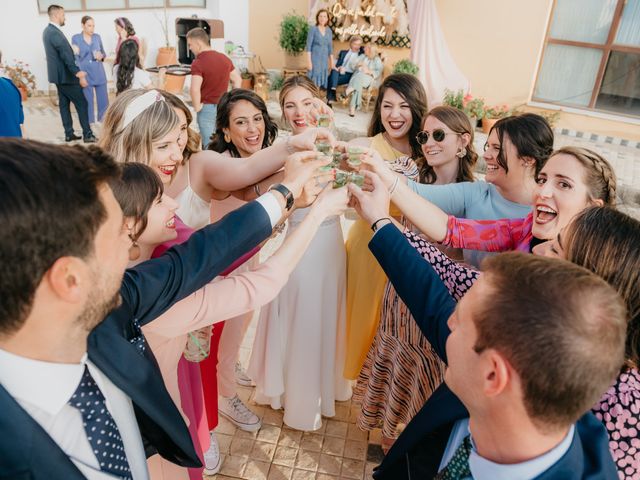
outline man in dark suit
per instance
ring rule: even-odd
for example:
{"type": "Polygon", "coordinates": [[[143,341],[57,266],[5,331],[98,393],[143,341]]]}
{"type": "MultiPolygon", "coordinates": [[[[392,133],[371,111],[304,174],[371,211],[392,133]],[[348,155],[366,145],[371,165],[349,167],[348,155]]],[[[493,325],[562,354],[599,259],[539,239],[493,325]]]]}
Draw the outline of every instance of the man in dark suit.
{"type": "Polygon", "coordinates": [[[338,86],[348,84],[350,79],[353,74],[353,66],[356,58],[363,53],[363,39],[358,35],[353,35],[349,41],[350,48],[347,50],[340,50],[335,68],[331,70],[328,81],[327,100],[329,104],[336,100],[336,90],[338,86]]]}
{"type": "MultiPolygon", "coordinates": [[[[108,184],[120,174],[115,162],[98,148],[67,147],[15,139],[0,139],[0,216],[4,229],[0,244],[0,462],[0,479],[91,479],[114,478],[147,479],[146,457],[156,453],[182,466],[200,466],[186,426],[167,393],[152,353],[147,347],[139,327],[159,316],[176,302],[205,285],[238,258],[271,236],[273,226],[286,218],[303,185],[324,162],[292,155],[286,161],[284,180],[262,196],[194,234],[184,244],[173,247],[161,257],[125,271],[131,242],[123,225],[123,214],[108,184]]],[[[315,142],[315,133],[308,137],[305,150],[315,142]]],[[[286,147],[296,148],[293,140],[286,147]]]]}
{"type": "Polygon", "coordinates": [[[444,385],[437,389],[405,429],[374,473],[374,479],[483,479],[506,478],[531,479],[616,479],[617,473],[608,446],[608,436],[603,426],[589,410],[607,389],[623,364],[626,327],[626,313],[622,300],[606,282],[581,267],[564,261],[517,253],[504,253],[484,262],[482,275],[457,305],[431,264],[424,260],[389,219],[389,193],[377,175],[367,173],[367,191],[348,186],[356,199],[356,209],[375,231],[369,247],[421,329],[447,366],[444,385]]]}
{"type": "Polygon", "coordinates": [[[50,5],[48,9],[49,23],[43,33],[43,40],[47,61],[48,81],[56,85],[58,93],[60,112],[65,133],[65,141],[80,140],[79,136],[75,135],[73,128],[73,122],[70,109],[70,103],[74,103],[83,131],[83,142],[93,144],[96,140],[88,121],[88,104],[81,88],[87,86],[86,74],[76,64],[72,48],[60,27],[65,26],[65,13],[63,8],[57,5],[50,5]]]}

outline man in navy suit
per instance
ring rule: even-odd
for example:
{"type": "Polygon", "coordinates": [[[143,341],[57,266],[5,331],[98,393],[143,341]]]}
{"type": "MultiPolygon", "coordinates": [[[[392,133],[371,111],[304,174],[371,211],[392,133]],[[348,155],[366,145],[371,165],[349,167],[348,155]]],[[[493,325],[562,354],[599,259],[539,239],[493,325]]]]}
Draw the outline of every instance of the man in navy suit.
{"type": "Polygon", "coordinates": [[[70,109],[70,103],[74,103],[83,131],[83,142],[88,143],[94,143],[96,139],[91,129],[88,119],[88,106],[87,101],[81,88],[88,85],[86,78],[86,72],[81,71],[76,64],[72,48],[60,27],[65,26],[65,13],[63,7],[51,4],[48,8],[49,23],[43,33],[43,40],[47,61],[48,81],[56,85],[58,93],[60,112],[65,133],[65,142],[81,139],[75,135],[73,128],[73,122],[70,109]]]}
{"type": "MultiPolygon", "coordinates": [[[[305,161],[298,155],[288,156],[283,183],[272,186],[270,191],[220,220],[194,233],[188,241],[169,250],[161,257],[125,271],[131,242],[123,225],[123,214],[108,184],[120,174],[115,162],[98,148],[56,146],[28,140],[0,139],[0,220],[3,226],[0,248],[0,479],[91,479],[124,478],[138,480],[147,478],[146,457],[156,453],[182,466],[200,466],[184,421],[167,393],[152,353],[147,347],[139,327],[161,315],[176,302],[205,285],[237,259],[271,236],[272,228],[287,216],[303,185],[324,162],[316,160],[305,161]]],[[[312,149],[318,131],[287,143],[287,149],[312,149]]]]}
{"type": "Polygon", "coordinates": [[[350,48],[347,50],[340,50],[335,68],[331,70],[328,81],[327,100],[329,104],[336,100],[336,90],[338,86],[348,84],[350,79],[353,74],[353,70],[351,66],[355,60],[363,51],[363,39],[358,35],[353,35],[349,41],[350,48]]]}
{"type": "Polygon", "coordinates": [[[484,262],[482,275],[457,305],[431,265],[424,260],[389,219],[389,194],[377,175],[367,173],[367,192],[350,185],[358,211],[375,232],[369,247],[420,327],[447,366],[444,384],[436,390],[402,433],[374,474],[374,479],[512,479],[617,479],[617,473],[608,448],[608,437],[603,425],[588,411],[612,383],[623,363],[626,328],[626,312],[622,300],[606,282],[583,268],[565,261],[517,253],[504,253],[484,262]]]}

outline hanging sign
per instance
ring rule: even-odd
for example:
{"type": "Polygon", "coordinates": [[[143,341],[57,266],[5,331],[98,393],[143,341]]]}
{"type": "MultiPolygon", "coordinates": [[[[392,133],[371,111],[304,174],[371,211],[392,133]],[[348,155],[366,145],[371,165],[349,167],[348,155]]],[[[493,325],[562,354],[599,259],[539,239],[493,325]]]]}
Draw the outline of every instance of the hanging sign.
{"type": "Polygon", "coordinates": [[[382,20],[390,17],[393,21],[398,16],[398,12],[396,8],[392,6],[388,12],[381,12],[376,9],[375,6],[369,5],[365,8],[349,9],[345,8],[341,3],[335,3],[331,10],[331,12],[337,24],[340,24],[343,26],[335,27],[335,33],[344,38],[352,35],[356,35],[372,37],[384,37],[387,33],[386,25],[382,24],[380,28],[376,28],[371,19],[378,18],[382,20]],[[358,25],[358,17],[364,17],[368,18],[371,24],[358,25]],[[343,17],[350,17],[352,22],[350,25],[342,25],[343,21],[343,17]]]}

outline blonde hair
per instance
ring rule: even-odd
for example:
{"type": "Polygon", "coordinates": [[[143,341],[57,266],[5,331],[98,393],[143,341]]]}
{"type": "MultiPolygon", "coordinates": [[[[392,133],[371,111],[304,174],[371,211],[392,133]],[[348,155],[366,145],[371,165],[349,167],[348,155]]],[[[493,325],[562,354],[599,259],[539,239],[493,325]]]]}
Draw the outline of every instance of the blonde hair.
{"type": "Polygon", "coordinates": [[[590,200],[602,200],[605,205],[614,206],[616,203],[616,195],[617,181],[615,173],[611,165],[605,158],[593,151],[585,148],[572,146],[565,146],[553,152],[551,156],[562,154],[571,155],[582,165],[586,172],[584,181],[589,191],[590,200]]]}
{"type": "Polygon", "coordinates": [[[122,125],[127,108],[132,101],[149,91],[143,89],[136,89],[122,92],[109,107],[105,115],[103,131],[99,145],[119,163],[136,162],[151,165],[152,144],[169,133],[179,125],[179,117],[168,102],[161,100],[155,102],[143,111],[123,129],[122,125]]]}

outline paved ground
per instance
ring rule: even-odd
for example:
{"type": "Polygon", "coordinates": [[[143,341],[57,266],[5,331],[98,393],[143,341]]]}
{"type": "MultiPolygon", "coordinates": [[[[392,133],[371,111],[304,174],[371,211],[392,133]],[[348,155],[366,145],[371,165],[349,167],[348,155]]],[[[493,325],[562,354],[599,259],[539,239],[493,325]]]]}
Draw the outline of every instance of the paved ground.
{"type": "MultiPolygon", "coordinates": [[[[315,432],[302,432],[283,427],[282,412],[255,405],[252,401],[253,388],[238,387],[240,395],[262,419],[263,427],[259,432],[249,433],[238,430],[222,417],[217,431],[222,453],[225,458],[220,474],[205,479],[236,479],[303,480],[356,479],[370,478],[371,469],[382,459],[379,431],[367,432],[360,431],[354,424],[359,408],[350,402],[337,402],[335,418],[324,420],[322,429],[315,432]]],[[[595,140],[568,135],[558,131],[556,137],[556,147],[567,145],[581,145],[595,150],[610,160],[618,175],[622,200],[630,213],[640,218],[640,146],[620,145],[620,141],[595,140]]],[[[25,105],[25,128],[27,137],[44,141],[59,143],[65,141],[58,112],[46,98],[31,98],[25,105]]],[[[358,112],[355,118],[348,117],[345,110],[337,108],[335,120],[336,132],[344,139],[365,135],[369,114],[358,112]]],[[[242,364],[247,365],[255,329],[255,321],[244,339],[240,354],[242,364]]],[[[281,115],[277,102],[269,102],[270,113],[276,118],[281,115]]],[[[478,131],[475,143],[481,153],[486,136],[478,131]]],[[[273,244],[265,248],[266,253],[273,250],[273,244]]],[[[94,132],[100,137],[99,125],[94,132]]],[[[79,124],[76,117],[75,124],[78,130],[79,124]]]]}

